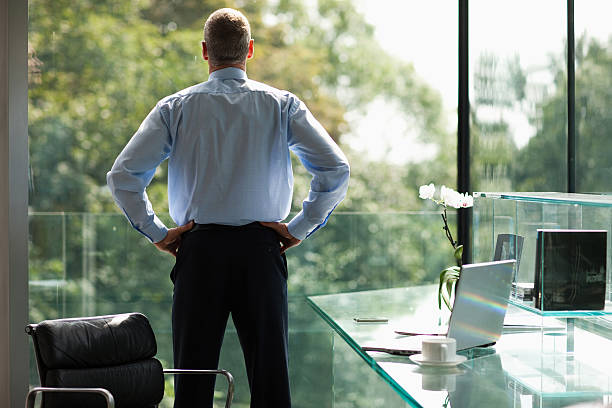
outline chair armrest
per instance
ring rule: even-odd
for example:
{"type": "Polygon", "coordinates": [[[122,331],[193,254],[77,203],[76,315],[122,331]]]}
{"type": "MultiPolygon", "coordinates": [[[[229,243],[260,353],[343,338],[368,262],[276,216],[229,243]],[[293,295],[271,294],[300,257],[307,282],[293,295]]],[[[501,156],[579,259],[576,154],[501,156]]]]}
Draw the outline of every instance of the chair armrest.
{"type": "Polygon", "coordinates": [[[186,374],[208,374],[221,375],[225,376],[228,382],[228,389],[225,408],[230,408],[233,397],[234,391],[234,381],[233,377],[229,371],[225,370],[215,370],[193,369],[164,369],[163,372],[165,374],[179,374],[177,375],[186,374]]]}
{"type": "Polygon", "coordinates": [[[101,394],[106,400],[107,404],[107,408],[115,408],[115,403],[113,395],[107,390],[103,388],[71,388],[49,387],[33,387],[28,393],[26,399],[26,408],[34,408],[35,399],[38,393],[52,392],[59,393],[57,392],[76,393],[94,393],[101,394]]]}

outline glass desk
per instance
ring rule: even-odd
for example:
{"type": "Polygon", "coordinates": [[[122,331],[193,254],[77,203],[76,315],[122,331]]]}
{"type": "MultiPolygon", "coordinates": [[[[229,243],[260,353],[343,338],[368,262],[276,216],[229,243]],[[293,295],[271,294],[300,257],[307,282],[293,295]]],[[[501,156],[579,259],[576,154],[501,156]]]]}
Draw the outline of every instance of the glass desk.
{"type": "MultiPolygon", "coordinates": [[[[455,408],[474,407],[567,407],[586,403],[590,406],[605,406],[612,403],[612,342],[610,333],[594,333],[578,328],[574,331],[573,352],[566,352],[565,322],[558,318],[535,321],[545,326],[505,332],[494,347],[473,349],[459,353],[468,357],[467,361],[454,368],[421,367],[413,363],[408,357],[363,351],[361,346],[398,338],[394,329],[410,329],[448,320],[449,313],[437,310],[437,285],[409,287],[307,297],[314,309],[357,354],[396,391],[411,407],[451,407],[455,408]],[[387,323],[355,323],[354,317],[384,317],[389,319],[387,323]]],[[[510,305],[506,320],[530,325],[534,323],[534,315],[510,305]]]]}

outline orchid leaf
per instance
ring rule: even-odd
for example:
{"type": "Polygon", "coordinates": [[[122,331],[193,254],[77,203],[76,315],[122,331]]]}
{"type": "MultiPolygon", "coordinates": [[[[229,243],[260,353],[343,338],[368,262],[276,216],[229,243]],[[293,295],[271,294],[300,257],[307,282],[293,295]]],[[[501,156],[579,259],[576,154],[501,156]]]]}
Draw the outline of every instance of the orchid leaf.
{"type": "Polygon", "coordinates": [[[447,282],[449,276],[454,272],[454,268],[457,268],[453,266],[442,270],[439,276],[438,299],[438,306],[440,310],[442,305],[442,300],[444,300],[448,305],[448,303],[444,297],[444,292],[443,288],[446,281],[447,282]]]}
{"type": "Polygon", "coordinates": [[[444,270],[440,273],[439,278],[438,297],[438,305],[439,309],[441,309],[442,303],[442,295],[444,282],[445,280],[446,270],[444,270]]]}
{"type": "Polygon", "coordinates": [[[451,266],[441,271],[439,276],[438,299],[438,306],[440,310],[442,307],[442,301],[446,305],[448,309],[452,311],[451,300],[453,292],[455,285],[459,278],[461,270],[459,266],[451,266]]]}
{"type": "Polygon", "coordinates": [[[456,247],[454,251],[454,255],[457,265],[461,266],[462,264],[463,245],[460,245],[456,247]]]}
{"type": "Polygon", "coordinates": [[[448,294],[449,300],[453,297],[452,296],[453,290],[455,286],[456,280],[448,280],[446,283],[446,289],[448,294]]]}
{"type": "Polygon", "coordinates": [[[446,305],[449,310],[452,311],[452,307],[450,303],[450,301],[445,295],[444,298],[443,298],[446,305]]]}

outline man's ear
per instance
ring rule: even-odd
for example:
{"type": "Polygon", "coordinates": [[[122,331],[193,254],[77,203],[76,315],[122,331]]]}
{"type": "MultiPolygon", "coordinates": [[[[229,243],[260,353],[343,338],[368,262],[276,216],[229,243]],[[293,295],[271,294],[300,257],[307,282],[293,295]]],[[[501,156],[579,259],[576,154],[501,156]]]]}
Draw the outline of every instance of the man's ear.
{"type": "Polygon", "coordinates": [[[252,38],[249,43],[249,50],[247,55],[247,59],[251,59],[253,57],[254,49],[254,41],[252,38]]]}
{"type": "Polygon", "coordinates": [[[208,53],[206,43],[207,42],[203,41],[201,42],[202,48],[202,55],[203,59],[208,61],[208,53]]]}

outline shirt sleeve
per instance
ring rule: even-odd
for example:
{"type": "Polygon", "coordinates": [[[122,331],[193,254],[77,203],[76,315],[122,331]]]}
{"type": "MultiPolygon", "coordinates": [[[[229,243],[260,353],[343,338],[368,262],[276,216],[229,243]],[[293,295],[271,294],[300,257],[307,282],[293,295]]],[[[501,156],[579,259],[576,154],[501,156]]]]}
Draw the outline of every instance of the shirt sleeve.
{"type": "Polygon", "coordinates": [[[312,176],[308,197],[303,201],[302,209],[288,224],[289,231],[294,237],[303,240],[325,224],[331,213],[345,196],[348,188],[350,169],[347,158],[322,126],[301,101],[296,100],[289,113],[289,124],[288,141],[290,150],[294,152],[307,170],[312,176]]]}
{"type": "Polygon", "coordinates": [[[159,164],[168,157],[172,146],[172,142],[169,130],[158,104],[149,114],[115,161],[111,169],[107,174],[107,182],[114,200],[124,213],[134,228],[153,242],[159,242],[166,237],[168,229],[156,215],[146,193],[146,188],[150,183],[159,164]]]}

